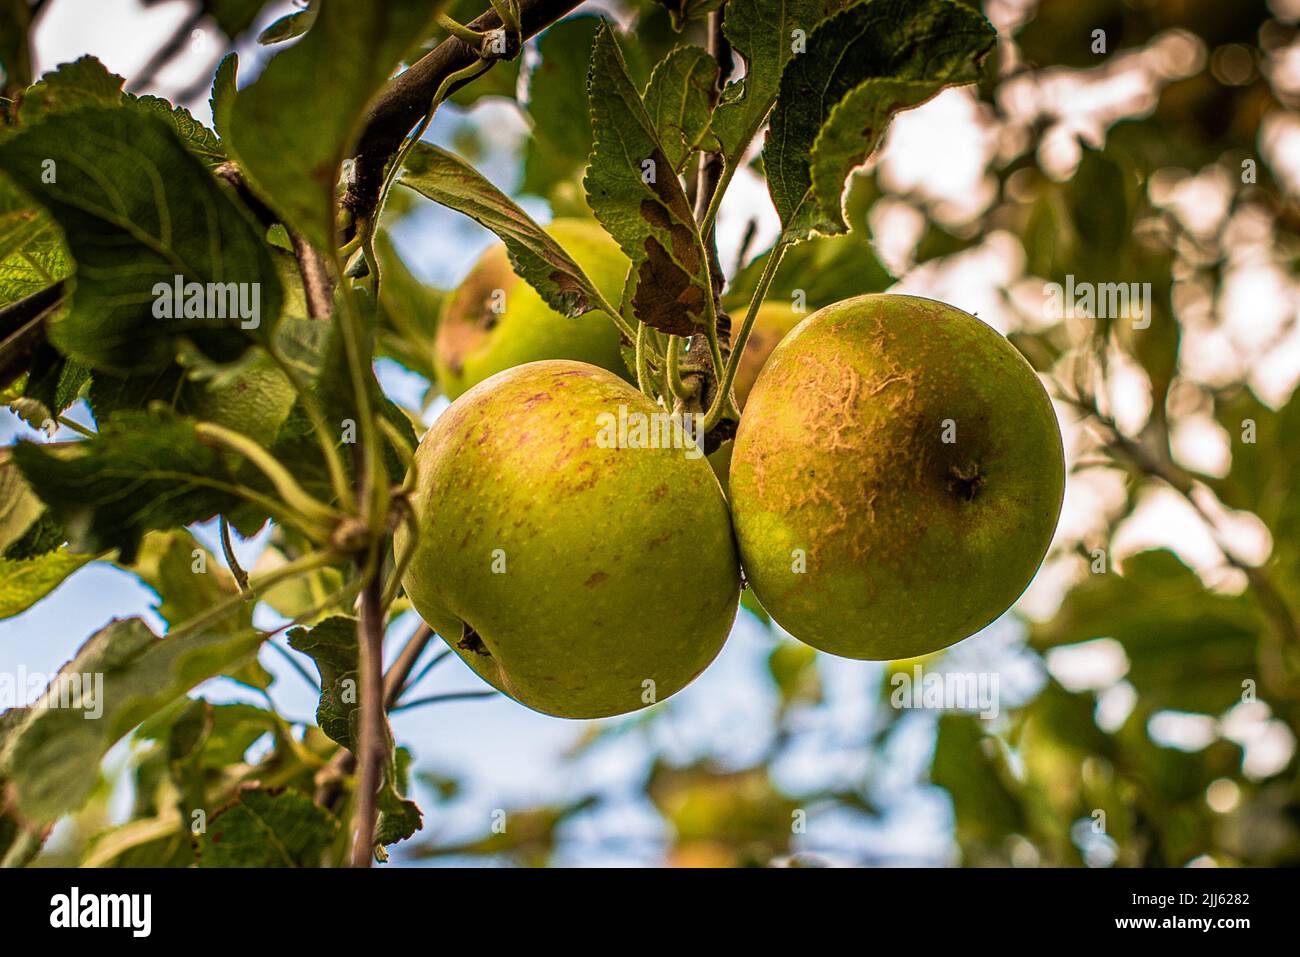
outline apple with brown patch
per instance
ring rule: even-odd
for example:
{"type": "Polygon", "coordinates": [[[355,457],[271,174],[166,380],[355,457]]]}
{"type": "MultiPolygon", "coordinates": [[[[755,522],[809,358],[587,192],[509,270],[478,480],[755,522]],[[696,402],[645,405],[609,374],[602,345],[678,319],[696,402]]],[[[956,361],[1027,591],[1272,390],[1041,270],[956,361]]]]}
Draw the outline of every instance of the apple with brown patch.
{"type": "Polygon", "coordinates": [[[1000,616],[1028,586],[1048,549],[1059,516],[1064,488],[1062,441],[1052,404],[1031,366],[1007,340],[979,319],[944,303],[905,295],[864,295],[829,306],[808,317],[773,351],[751,392],[737,433],[730,474],[730,504],[744,571],[756,597],[776,621],[800,640],[833,654],[860,659],[897,659],[929,653],[971,635],[1000,616]]]}

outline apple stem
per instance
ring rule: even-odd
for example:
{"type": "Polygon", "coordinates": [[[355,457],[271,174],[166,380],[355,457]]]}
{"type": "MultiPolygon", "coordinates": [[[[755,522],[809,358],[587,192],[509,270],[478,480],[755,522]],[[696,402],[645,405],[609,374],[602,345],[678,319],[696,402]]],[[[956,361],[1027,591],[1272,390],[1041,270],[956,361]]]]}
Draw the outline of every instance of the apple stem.
{"type": "MultiPolygon", "coordinates": [[[[343,207],[363,219],[373,213],[387,163],[407,134],[424,113],[430,100],[447,77],[479,59],[479,49],[455,37],[447,37],[408,69],[390,81],[374,100],[353,151],[355,174],[342,201],[343,207]]],[[[519,39],[525,40],[564,17],[580,4],[581,0],[521,0],[514,12],[518,15],[519,39]]],[[[503,26],[502,18],[494,7],[466,25],[471,30],[482,32],[503,26]]]]}
{"type": "Polygon", "coordinates": [[[760,307],[775,276],[788,244],[783,236],[770,252],[750,302],[744,319],[737,333],[716,393],[706,414],[704,428],[706,433],[716,427],[728,409],[731,393],[738,367],[760,307]]]}

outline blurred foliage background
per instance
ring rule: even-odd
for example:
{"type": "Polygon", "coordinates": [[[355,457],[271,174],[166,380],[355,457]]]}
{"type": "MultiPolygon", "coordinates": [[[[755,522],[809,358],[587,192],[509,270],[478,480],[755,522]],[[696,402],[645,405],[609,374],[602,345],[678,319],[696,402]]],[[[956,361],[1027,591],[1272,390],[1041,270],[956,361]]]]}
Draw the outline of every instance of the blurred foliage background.
{"type": "MultiPolygon", "coordinates": [[[[409,770],[425,813],[425,830],[394,853],[398,863],[761,865],[886,864],[1065,866],[1297,865],[1300,857],[1300,404],[1293,396],[1300,372],[1300,5],[1290,0],[989,0],[980,6],[999,31],[999,47],[980,86],[948,92],[900,119],[847,195],[852,235],[799,245],[786,257],[771,296],[805,293],[809,307],[884,288],[922,292],[972,310],[1007,334],[1049,382],[1066,436],[1070,480],[1062,524],[1043,570],[1018,607],[982,634],[923,661],[875,665],[834,661],[790,640],[748,604],[737,629],[745,658],[647,713],[573,727],[550,776],[565,783],[552,801],[495,805],[473,786],[473,762],[449,760],[439,738],[474,739],[482,761],[502,760],[470,704],[433,709],[409,770]],[[998,714],[895,706],[893,692],[918,664],[930,674],[995,676],[998,714]],[[1129,316],[1056,316],[1044,311],[1045,283],[1150,283],[1149,327],[1129,316]]],[[[584,84],[594,20],[588,13],[549,29],[519,64],[502,65],[457,95],[455,117],[433,131],[543,216],[577,212],[588,145],[584,84]],[[502,142],[502,111],[519,111],[523,133],[502,142]]],[[[133,779],[137,819],[154,816],[160,777],[214,789],[255,743],[292,734],[274,713],[247,703],[173,714],[138,731],[129,759],[109,769],[96,798],[48,844],[41,862],[183,863],[184,838],[127,835],[125,852],[95,837],[111,822],[115,773],[133,779]],[[202,746],[184,744],[188,721],[202,726],[202,746]]],[[[423,199],[393,202],[381,250],[390,284],[381,349],[418,382],[405,403],[427,419],[440,408],[428,361],[436,304],[455,277],[420,261],[418,233],[429,228],[423,199]]],[[[638,80],[678,42],[703,42],[701,17],[718,4],[633,0],[599,8],[617,13],[638,80]]],[[[773,227],[758,173],[722,208],[723,262],[735,262],[727,303],[741,302],[773,227]]],[[[233,36],[268,18],[212,0],[233,36]]],[[[451,14],[469,21],[484,4],[457,0],[451,14]]],[[[309,752],[320,744],[312,730],[296,746],[309,752]]],[[[284,595],[276,610],[291,615],[298,599],[284,595]]]]}

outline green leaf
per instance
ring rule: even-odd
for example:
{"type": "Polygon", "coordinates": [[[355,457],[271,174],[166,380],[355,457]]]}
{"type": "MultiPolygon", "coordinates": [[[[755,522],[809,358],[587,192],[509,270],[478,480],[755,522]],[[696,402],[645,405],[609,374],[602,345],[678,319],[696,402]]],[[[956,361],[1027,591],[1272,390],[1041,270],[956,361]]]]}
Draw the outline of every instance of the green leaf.
{"type": "Polygon", "coordinates": [[[357,710],[359,701],[357,619],[333,615],[311,628],[293,628],[287,634],[290,647],[311,657],[316,665],[320,678],[321,695],[316,712],[317,723],[323,732],[338,744],[352,750],[354,721],[360,719],[357,710]]]}
{"type": "MultiPolygon", "coordinates": [[[[344,575],[338,568],[324,567],[273,586],[262,593],[259,598],[282,618],[297,620],[307,625],[313,625],[327,617],[327,612],[318,609],[344,588],[344,575]]],[[[289,560],[284,550],[277,544],[270,544],[262,553],[253,569],[255,573],[261,574],[282,566],[289,560]]],[[[272,535],[285,536],[286,530],[277,526],[272,535]]]]}
{"type": "Polygon", "coordinates": [[[770,192],[787,235],[798,240],[815,231],[834,233],[846,231],[839,199],[846,177],[875,148],[890,117],[901,109],[914,107],[946,87],[977,81],[980,63],[996,43],[996,32],[980,14],[951,0],[871,0],[832,16],[808,35],[806,52],[791,58],[781,78],[777,104],[772,113],[763,156],[770,192]]]}
{"type": "MultiPolygon", "coordinates": [[[[766,296],[768,301],[801,299],[809,312],[854,296],[884,291],[896,281],[879,261],[864,235],[855,230],[850,234],[831,237],[816,237],[798,246],[787,248],[766,296]]],[[[733,316],[733,327],[738,324],[738,316],[742,315],[769,255],[769,250],[747,265],[734,279],[725,300],[733,316]]]]}
{"type": "Polygon", "coordinates": [[[15,407],[27,421],[37,427],[41,427],[46,421],[62,413],[79,399],[83,388],[90,380],[90,371],[83,365],[73,360],[66,359],[47,344],[41,348],[33,358],[23,390],[23,396],[28,408],[15,407]]]}
{"type": "Polygon", "coordinates": [[[743,608],[751,613],[756,620],[767,629],[771,630],[772,624],[770,616],[762,606],[753,592],[752,588],[747,587],[742,591],[740,603],[743,608]]]}
{"type": "Polygon", "coordinates": [[[486,97],[501,97],[512,101],[516,99],[523,56],[518,56],[514,59],[507,61],[496,61],[493,66],[453,92],[448,101],[459,107],[467,109],[473,106],[486,97]]]}
{"type": "Polygon", "coordinates": [[[938,92],[929,81],[900,81],[889,79],[869,79],[854,89],[832,110],[814,144],[811,170],[813,201],[831,221],[836,232],[847,228],[841,212],[841,198],[845,183],[855,168],[864,163],[877,146],[885,129],[895,113],[922,104],[938,92]]]}
{"type": "Polygon", "coordinates": [[[1069,200],[1081,251],[1104,257],[1102,269],[1112,264],[1116,252],[1124,248],[1130,236],[1129,177],[1123,167],[1114,157],[1093,149],[1083,149],[1079,165],[1071,181],[1069,200]]]}
{"type": "Polygon", "coordinates": [[[95,788],[101,756],[133,727],[202,682],[254,655],[264,636],[256,632],[235,636],[196,631],[158,638],[140,618],[114,620],[86,641],[73,659],[60,671],[62,688],[74,690],[87,683],[71,676],[91,676],[88,694],[57,696],[45,704],[80,703],[81,707],[40,705],[24,711],[4,740],[0,760],[0,774],[9,780],[19,812],[31,822],[46,822],[81,806],[95,788]],[[89,717],[102,707],[102,715],[92,721],[89,717]]]}
{"type": "Polygon", "coordinates": [[[594,41],[589,86],[595,143],[584,183],[591,210],[633,262],[623,300],[638,319],[667,333],[689,335],[702,327],[712,293],[707,276],[707,259],[692,210],[645,107],[631,79],[618,44],[608,27],[601,26],[594,41]]]}
{"type": "Polygon", "coordinates": [[[1215,416],[1229,437],[1232,459],[1229,474],[1214,483],[1216,492],[1230,508],[1254,511],[1268,525],[1275,538],[1275,545],[1296,526],[1292,524],[1300,517],[1300,508],[1293,490],[1300,481],[1300,451],[1295,440],[1300,423],[1300,395],[1294,393],[1285,406],[1276,411],[1268,407],[1247,387],[1231,391],[1224,390],[1216,397],[1215,416]]]}
{"type": "MultiPolygon", "coordinates": [[[[345,421],[360,422],[345,350],[336,324],[304,320],[292,322],[289,327],[297,336],[297,343],[280,342],[287,359],[311,375],[306,386],[316,398],[326,421],[340,427],[345,421]]],[[[327,501],[334,498],[320,455],[312,421],[304,414],[300,401],[295,403],[279,431],[272,452],[282,461],[295,462],[295,475],[308,491],[327,501]]],[[[413,447],[418,442],[411,421],[404,411],[385,395],[371,369],[367,378],[372,407],[392,424],[413,447]]],[[[366,289],[358,288],[354,291],[367,335],[373,335],[379,324],[374,300],[366,289]]],[[[384,443],[383,460],[390,479],[395,483],[402,482],[407,466],[388,443],[384,443]]],[[[370,340],[362,344],[364,355],[374,348],[370,340]]],[[[344,468],[349,468],[348,456],[344,456],[344,468]]]]}
{"type": "Polygon", "coordinates": [[[816,667],[817,653],[813,648],[796,641],[782,640],[770,654],[767,661],[769,673],[780,694],[782,708],[797,704],[816,704],[822,701],[822,687],[816,667]]]}
{"type": "Polygon", "coordinates": [[[564,315],[578,316],[598,307],[603,298],[592,282],[561,246],[512,201],[460,158],[429,144],[419,143],[412,149],[399,181],[434,201],[467,215],[496,234],[505,244],[515,271],[532,286],[552,308],[564,315]]]}
{"type": "Polygon", "coordinates": [[[940,718],[931,769],[931,781],[951,794],[956,822],[956,835],[969,863],[980,863],[970,859],[972,851],[1000,851],[1009,835],[1023,831],[1024,819],[1021,804],[1010,785],[1011,779],[991,738],[985,735],[979,718],[961,714],[942,714],[940,718]]]}
{"type": "Polygon", "coordinates": [[[681,32],[690,21],[701,19],[721,7],[725,0],[653,0],[668,11],[674,31],[681,32]]]}
{"type": "Polygon", "coordinates": [[[32,486],[68,531],[71,547],[77,552],[98,553],[117,547],[122,562],[134,563],[141,538],[147,531],[167,529],[210,518],[243,503],[230,488],[231,479],[225,458],[215,449],[199,441],[192,420],[182,419],[166,408],[154,407],[144,412],[122,411],[108,420],[94,438],[55,447],[20,441],[13,449],[13,459],[32,486]]]}
{"type": "Polygon", "coordinates": [[[30,524],[22,536],[13,542],[0,553],[2,557],[15,560],[34,558],[55,550],[65,541],[65,535],[61,526],[48,511],[42,511],[38,518],[30,524]]]}
{"type": "MultiPolygon", "coordinates": [[[[767,301],[792,300],[800,293],[809,312],[854,296],[884,291],[896,281],[879,261],[870,245],[858,233],[834,237],[817,237],[803,245],[787,248],[776,276],[768,290],[767,301]]],[[[726,299],[734,311],[745,307],[770,253],[766,252],[747,265],[736,277],[726,299]]]]}
{"type": "Polygon", "coordinates": [[[5,260],[0,260],[0,306],[9,305],[49,287],[55,282],[72,274],[73,265],[58,230],[52,227],[48,218],[42,212],[41,217],[52,228],[45,229],[28,245],[5,260]]]}
{"type": "Polygon", "coordinates": [[[183,143],[209,166],[215,166],[226,159],[215,135],[195,119],[187,109],[152,95],[138,96],[122,92],[124,78],[112,73],[95,57],[87,55],[75,61],[62,64],[24,92],[19,117],[21,123],[28,126],[36,124],[53,115],[90,107],[125,106],[155,115],[171,126],[183,143]]]}
{"type": "Polygon", "coordinates": [[[340,825],[337,819],[314,803],[309,796],[293,790],[273,790],[259,788],[242,791],[238,800],[215,814],[198,840],[197,855],[201,867],[320,867],[340,825]]]}
{"type": "Polygon", "coordinates": [[[7,455],[0,457],[0,553],[4,553],[10,546],[22,539],[29,529],[41,516],[44,511],[44,507],[7,455]]]}
{"type": "Polygon", "coordinates": [[[88,107],[121,105],[124,78],[112,73],[94,56],[86,55],[75,61],[62,64],[24,91],[18,113],[19,122],[24,126],[31,126],[41,122],[50,116],[88,107]]]}
{"type": "Polygon", "coordinates": [[[47,209],[62,228],[78,266],[71,310],[52,325],[51,340],[66,354],[90,366],[121,374],[161,370],[174,359],[179,338],[188,337],[202,353],[224,362],[239,356],[254,338],[271,335],[280,311],[281,287],[268,251],[256,228],[165,123],[141,110],[93,108],[51,117],[42,124],[0,144],[0,167],[47,209]],[[212,316],[156,317],[163,289],[172,290],[177,278],[224,293],[212,316]],[[231,282],[250,307],[247,322],[229,306],[231,282]]]}
{"type": "Polygon", "coordinates": [[[276,713],[249,704],[234,703],[209,706],[212,715],[211,728],[203,744],[201,764],[209,769],[222,769],[245,760],[249,747],[269,732],[273,734],[283,733],[283,722],[276,713]]]}
{"type": "Polygon", "coordinates": [[[0,183],[0,262],[29,247],[43,232],[52,228],[53,224],[38,208],[29,203],[7,184],[0,183]]]}
{"type": "MultiPolygon", "coordinates": [[[[31,19],[31,11],[26,0],[0,0],[0,69],[4,75],[4,84],[0,88],[0,94],[11,96],[13,92],[25,86],[30,82],[32,69],[29,45],[29,34],[31,19]]],[[[4,842],[0,834],[0,855],[3,854],[4,842]]],[[[6,114],[0,108],[0,122],[6,114]]]]}
{"type": "Polygon", "coordinates": [[[266,4],[266,0],[202,0],[205,12],[216,21],[218,26],[227,37],[234,38],[250,27],[266,4]]]}
{"type": "Polygon", "coordinates": [[[320,0],[311,0],[305,8],[284,16],[273,22],[258,35],[257,42],[263,45],[270,45],[296,38],[306,33],[314,23],[319,13],[320,0]]]}
{"type": "Polygon", "coordinates": [[[62,546],[64,531],[32,491],[6,453],[0,457],[0,525],[0,619],[11,618],[28,609],[61,585],[74,572],[93,559],[95,555],[74,555],[62,546]]]}
{"type": "MultiPolygon", "coordinates": [[[[385,767],[381,788],[377,797],[378,818],[376,823],[375,842],[378,847],[390,845],[409,838],[422,828],[422,814],[416,804],[404,796],[408,789],[409,752],[405,748],[392,751],[390,759],[385,767]]],[[[379,859],[385,859],[386,855],[381,854],[379,859]]]]}
{"type": "Polygon", "coordinates": [[[532,121],[531,133],[525,146],[522,191],[547,198],[560,184],[569,182],[581,172],[591,151],[592,137],[587,94],[587,76],[594,37],[602,21],[595,15],[579,15],[553,25],[543,32],[536,44],[541,60],[530,73],[528,89],[528,113],[532,121]]]}
{"type": "MultiPolygon", "coordinates": [[[[71,273],[73,267],[54,221],[6,178],[0,174],[0,308],[41,292],[71,273]]],[[[0,360],[8,370],[27,370],[27,377],[16,389],[16,393],[41,403],[45,408],[31,408],[20,413],[37,427],[53,414],[50,407],[59,399],[63,361],[45,342],[32,355],[26,352],[24,331],[33,323],[45,323],[56,316],[58,312],[29,319],[22,327],[0,327],[0,360]],[[4,355],[13,348],[12,358],[4,355]]],[[[52,298],[51,307],[60,309],[52,298]]]]}
{"type": "MultiPolygon", "coordinates": [[[[172,629],[178,627],[239,594],[239,589],[232,574],[184,528],[162,532],[152,532],[145,536],[134,564],[125,568],[135,574],[161,599],[154,609],[172,629]]],[[[231,636],[246,633],[253,628],[253,602],[240,602],[226,615],[207,624],[205,629],[213,633],[224,632],[231,636]]],[[[256,663],[251,663],[227,677],[260,688],[270,687],[271,676],[256,663]]]]}
{"type": "Polygon", "coordinates": [[[684,46],[676,49],[656,66],[644,96],[645,107],[654,129],[674,171],[680,174],[692,153],[706,144],[711,114],[711,100],[719,71],[717,62],[707,51],[695,46],[684,46]]]}
{"type": "Polygon", "coordinates": [[[19,471],[7,456],[0,460],[0,620],[23,612],[45,597],[75,571],[93,559],[93,555],[75,555],[60,547],[63,540],[62,530],[27,484],[19,471]]]}
{"type": "Polygon", "coordinates": [[[135,97],[127,93],[125,103],[129,106],[156,116],[171,127],[181,142],[208,167],[212,168],[226,161],[226,156],[216,135],[199,121],[183,106],[174,106],[167,100],[154,96],[135,97]]]}
{"type": "Polygon", "coordinates": [[[723,30],[734,50],[743,56],[746,68],[744,78],[731,83],[724,89],[711,128],[720,141],[728,166],[736,167],[776,101],[783,70],[792,56],[796,29],[806,37],[820,21],[843,3],[838,0],[729,0],[724,17],[723,30]]]}
{"type": "Polygon", "coordinates": [[[1073,588],[1052,620],[1031,627],[1031,644],[1042,650],[1103,637],[1111,638],[1122,644],[1130,662],[1128,677],[1144,707],[1218,714],[1242,700],[1243,681],[1257,679],[1256,649],[1260,627],[1259,616],[1246,598],[1208,591],[1197,576],[1169,550],[1150,550],[1125,558],[1123,575],[1114,572],[1092,575],[1073,588]]]}
{"type": "Polygon", "coordinates": [[[236,85],[238,68],[238,53],[232,52],[222,58],[214,75],[212,90],[209,99],[209,103],[215,128],[222,141],[228,140],[234,104],[237,93],[236,85]]]}
{"type": "MultiPolygon", "coordinates": [[[[73,265],[54,220],[28,197],[22,193],[4,176],[0,175],[0,308],[36,293],[71,274],[73,265]]],[[[13,331],[7,329],[2,334],[7,337],[13,331]]]]}
{"type": "Polygon", "coordinates": [[[249,179],[265,201],[321,251],[334,248],[334,202],[340,167],[363,121],[365,107],[401,62],[405,53],[427,35],[442,4],[425,0],[393,0],[383,4],[332,2],[323,5],[315,23],[300,42],[274,56],[256,81],[238,93],[230,110],[228,131],[223,133],[249,179]]]}
{"type": "Polygon", "coordinates": [[[194,758],[201,768],[219,771],[245,760],[249,748],[268,733],[274,737],[281,735],[287,726],[275,712],[246,703],[214,704],[200,698],[181,698],[140,724],[133,737],[140,742],[154,741],[167,746],[170,757],[194,758]],[[189,722],[191,726],[178,734],[174,728],[181,722],[189,722]]]}
{"type": "Polygon", "coordinates": [[[10,618],[26,610],[48,595],[77,570],[94,559],[93,555],[70,553],[65,547],[25,559],[0,558],[0,619],[10,618]]]}
{"type": "Polygon", "coordinates": [[[1300,608],[1300,522],[1300,497],[1294,492],[1300,481],[1300,450],[1295,439],[1300,429],[1300,394],[1293,393],[1286,405],[1276,411],[1263,404],[1247,387],[1234,392],[1222,392],[1216,396],[1215,415],[1230,440],[1232,460],[1228,475],[1211,483],[1222,501],[1231,508],[1252,511],[1266,524],[1273,538],[1273,550],[1266,568],[1289,603],[1294,615],[1300,608]]]}
{"type": "Polygon", "coordinates": [[[120,378],[103,372],[95,375],[86,393],[87,402],[96,421],[103,423],[119,411],[140,411],[156,403],[185,412],[184,398],[186,386],[183,369],[177,364],[155,375],[120,378]]]}

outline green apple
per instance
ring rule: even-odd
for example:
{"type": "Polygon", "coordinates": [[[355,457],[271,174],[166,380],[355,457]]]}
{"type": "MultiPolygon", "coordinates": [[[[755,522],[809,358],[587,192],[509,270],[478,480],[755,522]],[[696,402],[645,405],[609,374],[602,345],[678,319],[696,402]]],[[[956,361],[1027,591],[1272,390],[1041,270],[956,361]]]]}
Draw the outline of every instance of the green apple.
{"type": "MultiPolygon", "coordinates": [[[[447,302],[436,335],[434,365],[445,393],[453,399],[492,374],[527,362],[548,359],[571,359],[594,364],[630,379],[630,373],[620,351],[620,334],[610,318],[597,310],[573,319],[552,310],[535,290],[513,272],[504,244],[497,244],[485,252],[447,302]]],[[[562,246],[615,307],[620,301],[629,263],[614,240],[595,221],[582,219],[556,219],[545,230],[562,246]]]]}
{"type": "MultiPolygon", "coordinates": [[[[717,481],[697,448],[620,447],[618,423],[663,411],[620,378],[591,364],[553,359],[527,364],[496,374],[462,395],[434,424],[416,450],[417,484],[411,501],[419,533],[402,583],[419,614],[487,682],[530,708],[561,717],[590,718],[626,713],[662,700],[687,685],[714,659],[729,633],[739,601],[739,569],[727,509],[717,481]]],[[[405,527],[395,538],[401,556],[413,543],[405,527]]]]}
{"type": "Polygon", "coordinates": [[[829,306],[808,317],[773,352],[750,394],[735,442],[729,479],[732,515],[745,574],[762,606],[793,636],[824,651],[861,660],[914,657],[950,645],[992,622],[1018,598],[1039,568],[1057,524],[1064,488],[1063,446],[1052,404],[1033,370],[1010,343],[984,322],[947,304],[912,296],[867,294],[829,306]]]}

